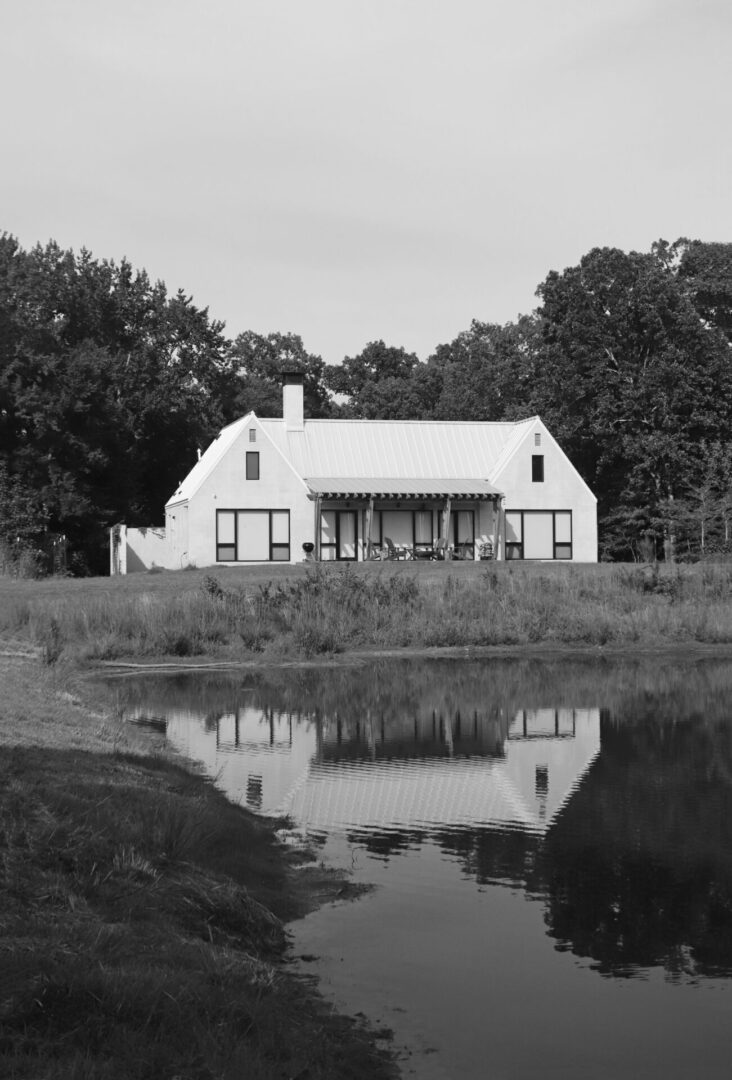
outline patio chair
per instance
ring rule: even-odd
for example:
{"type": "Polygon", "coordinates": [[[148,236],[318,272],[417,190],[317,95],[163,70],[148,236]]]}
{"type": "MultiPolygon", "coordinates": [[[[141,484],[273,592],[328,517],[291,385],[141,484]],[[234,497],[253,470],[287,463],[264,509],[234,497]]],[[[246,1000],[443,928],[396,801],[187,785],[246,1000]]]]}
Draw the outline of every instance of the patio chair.
{"type": "Polygon", "coordinates": [[[391,538],[385,536],[383,539],[383,549],[386,553],[381,556],[387,560],[397,560],[399,556],[397,549],[391,538]]]}
{"type": "Polygon", "coordinates": [[[384,537],[384,546],[387,550],[386,559],[407,560],[414,558],[411,548],[406,545],[397,545],[389,537],[384,537]]]}

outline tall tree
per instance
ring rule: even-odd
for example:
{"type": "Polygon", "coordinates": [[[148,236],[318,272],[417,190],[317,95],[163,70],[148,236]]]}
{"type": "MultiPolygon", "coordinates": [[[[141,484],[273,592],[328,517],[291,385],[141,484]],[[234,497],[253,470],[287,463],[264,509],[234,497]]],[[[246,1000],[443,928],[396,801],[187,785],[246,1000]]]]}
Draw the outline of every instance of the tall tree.
{"type": "Polygon", "coordinates": [[[408,413],[416,408],[416,402],[409,399],[412,375],[419,364],[417,356],[401,347],[387,346],[381,339],[367,344],[360,354],[353,357],[346,357],[341,365],[329,365],[325,368],[323,376],[326,385],[331,392],[346,399],[340,410],[342,415],[360,418],[406,419],[408,413]]]}
{"type": "Polygon", "coordinates": [[[702,440],[713,441],[732,416],[732,372],[726,335],[701,318],[682,283],[657,254],[624,253],[616,249],[596,249],[561,274],[552,272],[539,288],[541,341],[535,359],[530,398],[532,411],[540,413],[598,495],[602,519],[625,511],[634,517],[635,527],[660,533],[661,508],[691,482],[699,463],[702,440]]]}
{"type": "Polygon", "coordinates": [[[301,372],[304,376],[304,402],[306,415],[310,418],[321,418],[331,415],[331,402],[323,381],[324,363],[320,357],[307,352],[300,337],[293,333],[273,333],[263,335],[247,330],[238,336],[230,346],[227,357],[230,373],[228,401],[224,403],[228,421],[252,410],[262,417],[279,417],[282,411],[282,376],[286,373],[301,372]]]}
{"type": "Polygon", "coordinates": [[[226,365],[223,324],[213,322],[182,293],[169,297],[163,284],[152,285],[144,272],[135,273],[128,263],[99,262],[84,250],[78,256],[51,243],[26,252],[7,233],[0,238],[0,457],[8,474],[39,495],[37,530],[68,533],[78,566],[104,567],[104,529],[121,517],[134,525],[161,519],[163,503],[195,457],[196,446],[209,439],[220,424],[226,365]]]}
{"type": "Polygon", "coordinates": [[[653,252],[677,277],[706,325],[717,327],[732,341],[732,243],[713,243],[681,238],[671,245],[662,240],[653,245],[653,252]]]}
{"type": "Polygon", "coordinates": [[[440,367],[442,378],[441,393],[433,408],[434,418],[477,421],[521,418],[526,415],[527,388],[531,377],[530,357],[532,340],[535,333],[535,321],[530,317],[524,317],[515,324],[499,325],[475,321],[450,344],[440,346],[427,363],[440,367]]]}

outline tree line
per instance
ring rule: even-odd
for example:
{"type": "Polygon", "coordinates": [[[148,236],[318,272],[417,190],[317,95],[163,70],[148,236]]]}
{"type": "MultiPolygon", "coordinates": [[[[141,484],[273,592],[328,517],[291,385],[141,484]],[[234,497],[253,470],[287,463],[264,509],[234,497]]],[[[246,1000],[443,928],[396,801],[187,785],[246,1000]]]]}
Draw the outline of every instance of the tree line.
{"type": "Polygon", "coordinates": [[[648,253],[593,248],[575,267],[550,272],[537,289],[537,310],[503,326],[477,320],[424,361],[403,348],[376,341],[334,366],[307,351],[298,334],[245,332],[230,340],[224,327],[182,291],[172,293],[129,264],[62,249],[53,242],[24,250],[12,235],[0,234],[0,542],[6,562],[40,549],[50,536],[68,536],[71,568],[77,573],[105,571],[107,527],[119,521],[138,526],[161,522],[164,503],[220,428],[251,409],[261,416],[280,416],[282,372],[300,370],[304,375],[307,416],[400,419],[514,420],[539,413],[598,498],[602,555],[610,559],[729,549],[732,512],[732,363],[732,244],[681,240],[655,243],[648,253]]]}

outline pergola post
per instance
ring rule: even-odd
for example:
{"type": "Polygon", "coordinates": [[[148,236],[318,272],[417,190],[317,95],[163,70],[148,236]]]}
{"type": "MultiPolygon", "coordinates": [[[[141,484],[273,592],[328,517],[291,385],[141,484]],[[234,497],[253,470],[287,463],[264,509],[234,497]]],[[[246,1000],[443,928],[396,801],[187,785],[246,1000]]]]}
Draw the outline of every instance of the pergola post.
{"type": "Polygon", "coordinates": [[[370,494],[366,515],[366,559],[370,560],[372,556],[372,524],[374,504],[374,496],[370,494]]]}
{"type": "Polygon", "coordinates": [[[495,532],[495,559],[497,560],[501,559],[501,532],[502,510],[501,506],[502,502],[502,496],[497,496],[495,500],[496,525],[495,532]]]}
{"type": "Polygon", "coordinates": [[[451,499],[448,494],[445,501],[445,505],[443,510],[442,535],[446,543],[445,553],[445,557],[449,559],[449,533],[451,510],[451,499]]]}
{"type": "Polygon", "coordinates": [[[315,526],[314,530],[315,556],[315,561],[319,562],[321,558],[321,516],[322,500],[320,496],[317,496],[314,503],[315,511],[315,526]]]}

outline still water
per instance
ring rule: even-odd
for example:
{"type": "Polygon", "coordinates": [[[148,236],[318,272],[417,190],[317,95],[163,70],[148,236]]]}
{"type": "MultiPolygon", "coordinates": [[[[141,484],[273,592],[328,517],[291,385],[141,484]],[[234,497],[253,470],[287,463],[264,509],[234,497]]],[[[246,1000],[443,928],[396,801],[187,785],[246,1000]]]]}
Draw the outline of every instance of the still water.
{"type": "Polygon", "coordinates": [[[293,925],[294,949],[303,970],[319,974],[324,991],[342,1008],[393,1030],[404,1075],[425,1080],[730,1076],[732,1062],[732,665],[715,662],[555,662],[442,660],[381,662],[359,667],[118,680],[113,689],[129,718],[159,723],[175,746],[202,764],[231,798],[263,814],[287,814],[323,857],[374,889],[356,902],[329,905],[293,925]]]}

